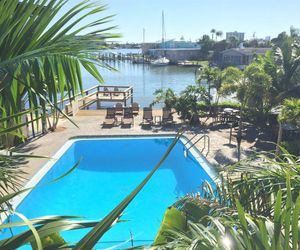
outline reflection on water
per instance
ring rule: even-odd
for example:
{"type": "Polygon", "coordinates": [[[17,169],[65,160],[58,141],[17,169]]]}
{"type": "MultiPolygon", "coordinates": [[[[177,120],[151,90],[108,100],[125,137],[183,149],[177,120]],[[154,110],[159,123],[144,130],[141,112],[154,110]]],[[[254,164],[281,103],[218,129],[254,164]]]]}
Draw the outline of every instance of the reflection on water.
{"type": "MultiPolygon", "coordinates": [[[[176,93],[180,93],[187,85],[195,84],[195,73],[197,69],[196,67],[185,67],[172,65],[168,66],[154,66],[147,64],[132,64],[131,62],[117,61],[108,62],[113,67],[118,70],[118,72],[114,72],[99,68],[99,70],[104,79],[106,85],[110,85],[133,86],[134,94],[134,101],[138,102],[142,106],[148,106],[154,99],[153,93],[158,89],[163,88],[163,89],[172,88],[176,93]]],[[[87,89],[97,84],[96,80],[85,71],[83,75],[84,88],[87,89]]]]}

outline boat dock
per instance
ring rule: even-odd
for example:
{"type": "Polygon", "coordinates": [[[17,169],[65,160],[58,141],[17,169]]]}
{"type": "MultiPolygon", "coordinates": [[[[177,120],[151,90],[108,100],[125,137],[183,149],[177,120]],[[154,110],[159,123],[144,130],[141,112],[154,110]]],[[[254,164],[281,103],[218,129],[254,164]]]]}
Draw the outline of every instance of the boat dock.
{"type": "Polygon", "coordinates": [[[83,96],[81,93],[71,97],[72,102],[69,102],[69,97],[59,102],[64,104],[66,114],[75,116],[80,110],[84,109],[88,109],[91,104],[96,103],[98,110],[101,106],[101,102],[122,102],[126,108],[129,100],[132,105],[133,101],[133,87],[129,86],[114,86],[102,85],[98,85],[83,91],[83,96]]]}
{"type": "Polygon", "coordinates": [[[100,60],[107,61],[132,61],[132,63],[150,63],[151,60],[150,57],[143,54],[136,54],[130,53],[126,54],[118,53],[109,52],[105,53],[102,53],[98,55],[98,59],[100,60]]]}

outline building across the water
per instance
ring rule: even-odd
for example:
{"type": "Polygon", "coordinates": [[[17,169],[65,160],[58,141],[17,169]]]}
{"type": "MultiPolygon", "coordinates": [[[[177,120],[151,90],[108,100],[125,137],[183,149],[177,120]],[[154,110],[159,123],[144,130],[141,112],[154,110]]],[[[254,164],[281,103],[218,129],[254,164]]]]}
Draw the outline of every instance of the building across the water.
{"type": "Polygon", "coordinates": [[[162,44],[161,42],[159,47],[162,49],[174,49],[178,48],[182,49],[191,48],[196,48],[200,49],[200,44],[195,42],[182,40],[176,41],[178,40],[173,39],[172,40],[168,40],[163,43],[162,44]]]}
{"type": "Polygon", "coordinates": [[[200,52],[200,48],[201,48],[199,44],[195,42],[180,40],[181,41],[172,40],[168,40],[162,43],[146,43],[142,45],[142,53],[152,58],[156,58],[165,57],[169,59],[171,63],[177,63],[178,61],[193,60],[199,60],[201,59],[200,52]]]}
{"type": "Polygon", "coordinates": [[[271,51],[271,48],[232,48],[226,50],[222,52],[222,56],[221,65],[223,67],[231,66],[235,66],[238,67],[242,69],[246,66],[251,63],[255,55],[265,55],[267,51],[271,51]]]}
{"type": "Polygon", "coordinates": [[[235,31],[233,32],[226,32],[226,41],[227,41],[231,40],[229,39],[233,37],[235,38],[241,42],[244,41],[245,33],[243,32],[239,32],[235,31]]]}

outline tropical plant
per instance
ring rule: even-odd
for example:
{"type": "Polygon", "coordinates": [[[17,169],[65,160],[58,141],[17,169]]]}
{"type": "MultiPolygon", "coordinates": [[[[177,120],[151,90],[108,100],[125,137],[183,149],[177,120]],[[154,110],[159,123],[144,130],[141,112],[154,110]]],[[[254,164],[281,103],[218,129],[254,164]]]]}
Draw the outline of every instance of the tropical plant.
{"type": "MultiPolygon", "coordinates": [[[[97,52],[105,47],[105,39],[117,36],[108,33],[112,27],[101,28],[81,35],[86,29],[99,27],[109,21],[111,17],[104,17],[80,27],[77,26],[80,21],[95,14],[101,14],[105,8],[86,1],[81,2],[65,14],[54,23],[53,21],[56,15],[68,1],[60,0],[27,0],[20,2],[16,0],[0,2],[0,9],[2,14],[0,18],[1,37],[0,42],[1,49],[0,58],[0,92],[1,124],[0,136],[19,135],[18,130],[26,124],[21,122],[21,117],[29,112],[36,112],[36,120],[40,118],[45,119],[48,105],[53,109],[62,113],[58,106],[58,98],[62,99],[67,95],[70,99],[82,86],[80,67],[82,66],[102,83],[102,79],[95,64],[111,69],[107,65],[99,63],[91,53],[97,52]],[[30,111],[22,111],[24,99],[28,101],[30,111]]],[[[151,177],[166,157],[176,143],[179,137],[177,137],[166,154],[145,180],[106,217],[100,222],[89,222],[77,220],[69,220],[79,218],[72,216],[51,216],[33,219],[29,219],[13,210],[9,200],[31,189],[17,191],[22,180],[22,172],[15,166],[18,160],[28,156],[20,155],[1,155],[1,172],[0,181],[2,196],[0,197],[1,213],[14,214],[20,217],[23,222],[11,222],[3,223],[0,227],[2,229],[23,226],[27,226],[29,230],[0,241],[0,249],[15,249],[27,243],[32,243],[36,249],[40,249],[49,241],[44,237],[49,237],[50,242],[54,239],[59,244],[49,248],[60,248],[91,249],[101,237],[121,215],[123,211],[151,177]],[[74,245],[67,245],[56,233],[61,231],[77,229],[94,227],[84,238],[74,245]]],[[[56,181],[72,171],[76,165],[63,176],[52,181],[56,181]]]]}
{"type": "Polygon", "coordinates": [[[216,31],[215,35],[216,33],[216,41],[219,36],[221,38],[223,36],[223,32],[221,31],[216,31]]]}
{"type": "Polygon", "coordinates": [[[300,158],[291,155],[283,149],[284,157],[278,158],[268,155],[262,155],[261,158],[254,157],[229,168],[232,179],[223,180],[214,188],[207,183],[197,195],[188,195],[173,205],[186,216],[187,228],[179,230],[172,228],[160,231],[160,238],[165,240],[154,246],[160,249],[249,249],[298,249],[300,245],[299,233],[300,199],[299,171],[300,158]]]}
{"type": "Polygon", "coordinates": [[[214,40],[211,39],[209,35],[204,35],[199,39],[198,43],[200,44],[201,48],[200,50],[202,59],[205,60],[207,60],[211,58],[209,58],[210,52],[213,48],[214,44],[214,40]]]}
{"type": "MultiPolygon", "coordinates": [[[[0,6],[1,15],[0,20],[1,33],[0,38],[0,88],[1,92],[0,99],[0,117],[10,116],[22,112],[25,106],[35,110],[36,117],[40,117],[45,121],[48,107],[62,113],[59,107],[59,99],[70,98],[82,89],[81,66],[100,82],[104,81],[95,66],[110,68],[107,64],[99,63],[94,54],[105,48],[105,40],[119,36],[109,33],[113,27],[105,25],[111,20],[111,16],[103,16],[104,6],[88,1],[83,1],[76,5],[59,18],[58,14],[68,2],[63,0],[26,0],[22,1],[16,0],[1,1],[0,6]],[[101,16],[96,21],[88,21],[91,16],[101,16]],[[81,24],[82,20],[87,20],[86,24],[81,24]],[[89,31],[91,27],[94,31],[89,31]],[[40,108],[38,113],[37,108],[40,108]]],[[[12,122],[16,124],[20,122],[20,116],[15,116],[12,122]]]]}
{"type": "Polygon", "coordinates": [[[281,190],[276,197],[276,201],[274,209],[274,218],[272,219],[265,217],[253,217],[246,213],[238,202],[237,211],[228,216],[220,211],[210,211],[213,215],[206,214],[199,222],[187,221],[188,229],[184,232],[173,230],[167,231],[166,236],[169,242],[162,246],[158,246],[159,249],[195,249],[199,250],[206,249],[248,249],[246,250],[257,249],[263,250],[272,249],[298,249],[300,242],[298,236],[300,232],[299,225],[300,196],[294,204],[290,199],[286,205],[282,207],[282,203],[281,190]]]}
{"type": "Polygon", "coordinates": [[[208,90],[208,94],[211,95],[211,89],[214,88],[216,89],[218,95],[217,96],[217,101],[215,102],[218,102],[220,89],[221,88],[222,80],[222,72],[219,68],[207,66],[206,66],[199,69],[198,77],[197,81],[200,86],[204,83],[207,84],[208,90]]]}
{"type": "Polygon", "coordinates": [[[214,40],[214,34],[216,33],[216,29],[212,28],[214,29],[211,29],[210,34],[211,32],[212,40],[214,40]]]}
{"type": "Polygon", "coordinates": [[[198,116],[201,110],[200,109],[199,103],[202,102],[207,103],[209,102],[211,97],[209,95],[205,88],[201,86],[197,86],[189,85],[181,93],[178,99],[177,98],[176,109],[179,114],[180,114],[183,119],[187,119],[189,120],[191,124],[198,124],[199,122],[199,116],[198,116]]]}
{"type": "Polygon", "coordinates": [[[265,72],[263,66],[255,62],[254,62],[249,65],[242,71],[234,67],[230,67],[226,68],[223,72],[222,85],[219,91],[224,95],[229,95],[236,94],[236,98],[241,102],[238,136],[238,160],[240,157],[240,148],[241,136],[242,122],[244,114],[245,108],[251,112],[253,118],[262,123],[265,123],[266,116],[271,107],[269,100],[269,90],[271,86],[271,77],[265,72]]]}
{"type": "MultiPolygon", "coordinates": [[[[300,64],[300,45],[298,37],[293,36],[289,36],[285,33],[280,33],[277,38],[272,40],[274,45],[273,50],[273,57],[271,57],[274,61],[274,62],[271,68],[266,68],[267,73],[271,75],[273,79],[273,96],[274,94],[273,103],[279,105],[285,98],[289,98],[293,97],[298,98],[300,97],[299,73],[300,74],[299,68],[300,64]],[[271,72],[268,71],[271,69],[271,72]],[[276,70],[275,72],[274,67],[276,70]]],[[[270,58],[267,59],[270,60],[270,58]]]]}
{"type": "Polygon", "coordinates": [[[230,36],[232,37],[229,37],[229,43],[231,48],[237,48],[239,44],[240,40],[239,42],[239,39],[234,36],[230,36]]]}
{"type": "Polygon", "coordinates": [[[199,86],[189,85],[177,96],[172,89],[163,90],[161,89],[155,91],[155,98],[151,105],[158,103],[164,102],[167,108],[174,108],[183,120],[189,120],[189,123],[195,125],[199,124],[199,115],[202,109],[201,103],[205,103],[207,105],[210,101],[211,98],[207,91],[205,87],[199,86]]]}
{"type": "Polygon", "coordinates": [[[170,109],[175,108],[176,102],[177,101],[177,97],[173,90],[169,88],[165,90],[161,89],[156,90],[154,93],[155,98],[151,104],[152,105],[153,105],[164,102],[166,108],[170,109]]]}
{"type": "MultiPolygon", "coordinates": [[[[285,99],[281,108],[278,118],[279,128],[277,142],[276,153],[279,154],[280,149],[279,145],[281,144],[283,131],[282,130],[282,124],[288,124],[294,126],[295,129],[298,129],[298,134],[300,135],[300,99],[295,99],[291,98],[293,99],[285,99]]],[[[300,156],[300,137],[299,137],[297,141],[298,141],[298,153],[300,156]]]]}

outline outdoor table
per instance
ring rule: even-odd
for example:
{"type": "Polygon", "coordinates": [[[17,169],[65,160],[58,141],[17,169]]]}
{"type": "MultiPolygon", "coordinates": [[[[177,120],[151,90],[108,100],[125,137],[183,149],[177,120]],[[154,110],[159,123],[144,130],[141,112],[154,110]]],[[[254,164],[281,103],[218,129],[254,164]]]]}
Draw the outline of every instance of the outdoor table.
{"type": "Polygon", "coordinates": [[[224,108],[223,113],[224,111],[224,122],[227,122],[236,120],[237,116],[236,118],[236,114],[240,113],[238,112],[240,111],[235,109],[229,108],[224,108]]]}

